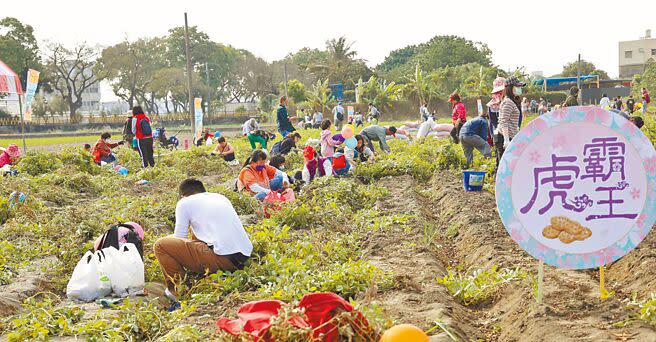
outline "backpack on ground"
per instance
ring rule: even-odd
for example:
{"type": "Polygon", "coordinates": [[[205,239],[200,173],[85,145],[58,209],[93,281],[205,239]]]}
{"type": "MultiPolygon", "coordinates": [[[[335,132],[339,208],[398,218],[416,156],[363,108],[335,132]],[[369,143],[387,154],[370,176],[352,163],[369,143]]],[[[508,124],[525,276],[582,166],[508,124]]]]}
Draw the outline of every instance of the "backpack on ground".
{"type": "Polygon", "coordinates": [[[124,235],[126,243],[132,243],[137,249],[143,260],[143,242],[133,226],[126,224],[121,223],[116,225],[111,226],[104,234],[101,238],[99,245],[95,247],[98,251],[109,247],[113,247],[119,250],[119,228],[128,228],[128,233],[124,235]]]}

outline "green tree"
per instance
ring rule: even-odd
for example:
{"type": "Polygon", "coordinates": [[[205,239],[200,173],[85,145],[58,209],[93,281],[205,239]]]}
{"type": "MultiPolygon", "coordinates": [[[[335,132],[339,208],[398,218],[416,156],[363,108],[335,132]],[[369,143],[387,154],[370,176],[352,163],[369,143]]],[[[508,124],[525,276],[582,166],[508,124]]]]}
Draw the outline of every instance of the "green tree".
{"type": "Polygon", "coordinates": [[[155,72],[164,66],[164,62],[160,57],[158,51],[162,48],[161,39],[140,39],[134,42],[125,41],[116,45],[106,48],[102,51],[99,63],[98,68],[106,71],[115,95],[127,102],[130,108],[133,107],[135,102],[140,95],[143,100],[147,91],[147,87],[152,80],[155,72]]]}
{"type": "MultiPolygon", "coordinates": [[[[296,79],[288,80],[287,89],[288,87],[288,95],[291,101],[295,104],[301,103],[306,100],[305,87],[303,83],[296,79]]],[[[279,90],[281,94],[284,94],[285,85],[282,81],[279,86],[279,90]]]]}
{"type": "Polygon", "coordinates": [[[411,64],[411,59],[416,56],[419,51],[419,47],[415,45],[410,45],[403,48],[392,51],[385,59],[382,63],[377,66],[376,69],[384,72],[388,72],[396,68],[403,66],[407,64],[411,64]]]}
{"type": "MultiPolygon", "coordinates": [[[[185,70],[181,68],[164,68],[157,71],[153,77],[153,81],[149,86],[149,90],[158,98],[166,99],[165,103],[170,100],[174,107],[175,112],[183,111],[186,112],[189,107],[189,93],[187,83],[187,76],[185,70]]],[[[197,73],[192,73],[192,83],[196,85],[193,89],[193,97],[201,97],[207,93],[207,88],[201,81],[201,76],[197,73]]],[[[167,106],[167,111],[171,110],[167,106]]]]}
{"type": "Polygon", "coordinates": [[[42,69],[41,60],[39,56],[39,50],[32,26],[23,24],[15,18],[9,17],[5,17],[0,22],[0,60],[4,61],[9,67],[22,76],[22,72],[29,68],[40,70],[42,69]]]}
{"type": "Polygon", "coordinates": [[[31,104],[31,107],[32,113],[35,117],[39,118],[43,118],[44,122],[48,124],[47,107],[47,102],[46,102],[44,97],[41,93],[37,93],[34,98],[31,104]]]}
{"type": "MultiPolygon", "coordinates": [[[[641,74],[634,76],[632,91],[632,95],[637,99],[641,99],[642,96],[641,91],[643,87],[651,91],[652,98],[653,100],[654,93],[656,90],[656,60],[650,58],[645,65],[645,71],[641,74]]],[[[641,100],[637,101],[641,103],[641,100]]],[[[652,99],[652,103],[654,103],[652,99]]]]}
{"type": "Polygon", "coordinates": [[[378,80],[376,76],[371,76],[368,81],[358,86],[358,91],[364,101],[374,103],[379,109],[384,110],[391,109],[394,102],[399,100],[403,90],[403,86],[399,85],[394,82],[389,82],[389,83],[378,80]]]}
{"type": "Polygon", "coordinates": [[[264,95],[277,93],[279,81],[280,78],[276,78],[269,64],[261,58],[255,56],[247,50],[239,50],[239,57],[230,74],[230,79],[226,88],[230,100],[236,102],[252,102],[264,95]]]}
{"type": "Polygon", "coordinates": [[[278,99],[276,95],[272,94],[268,94],[259,98],[257,109],[262,113],[270,113],[276,108],[278,99]]]}
{"type": "Polygon", "coordinates": [[[335,105],[336,101],[334,97],[330,95],[329,81],[326,79],[322,81],[318,80],[306,93],[307,100],[304,104],[304,107],[310,107],[316,110],[324,111],[325,110],[330,111],[333,106],[335,105]]]}
{"type": "Polygon", "coordinates": [[[417,64],[415,70],[413,77],[407,77],[407,82],[403,86],[403,92],[406,98],[411,98],[416,100],[420,105],[423,103],[428,103],[432,99],[435,94],[433,90],[430,86],[430,79],[427,79],[422,70],[419,64],[417,64]]]}
{"type": "Polygon", "coordinates": [[[404,78],[412,74],[415,70],[415,65],[420,64],[423,70],[430,73],[441,68],[458,66],[473,63],[485,66],[491,66],[491,51],[485,43],[471,41],[461,37],[455,36],[437,36],[426,42],[416,46],[412,45],[392,52],[377,69],[382,75],[389,79],[403,82],[404,78]]]}
{"type": "Polygon", "coordinates": [[[326,42],[326,46],[327,58],[308,67],[308,71],[312,72],[320,79],[327,79],[331,82],[338,82],[354,84],[360,78],[367,78],[372,74],[371,70],[367,67],[364,60],[356,58],[357,52],[352,49],[353,42],[348,42],[344,36],[336,39],[331,39],[326,42]]]}
{"type": "MultiPolygon", "coordinates": [[[[594,64],[585,60],[581,60],[581,75],[599,75],[601,79],[611,79],[605,71],[597,69],[594,64]]],[[[567,77],[576,77],[578,68],[578,61],[568,63],[564,66],[560,76],[567,77]]]]}

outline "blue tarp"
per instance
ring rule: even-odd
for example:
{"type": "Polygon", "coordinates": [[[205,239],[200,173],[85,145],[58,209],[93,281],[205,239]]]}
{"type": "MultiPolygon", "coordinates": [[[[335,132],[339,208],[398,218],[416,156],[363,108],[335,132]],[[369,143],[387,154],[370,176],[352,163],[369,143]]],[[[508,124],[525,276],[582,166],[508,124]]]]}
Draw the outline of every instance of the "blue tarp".
{"type": "MultiPolygon", "coordinates": [[[[547,83],[547,87],[556,86],[565,83],[577,82],[577,77],[560,77],[556,78],[550,78],[537,80],[532,83],[535,85],[543,86],[545,79],[547,83]]],[[[590,79],[595,79],[599,76],[595,75],[585,75],[580,77],[581,81],[584,81],[590,79]]]]}

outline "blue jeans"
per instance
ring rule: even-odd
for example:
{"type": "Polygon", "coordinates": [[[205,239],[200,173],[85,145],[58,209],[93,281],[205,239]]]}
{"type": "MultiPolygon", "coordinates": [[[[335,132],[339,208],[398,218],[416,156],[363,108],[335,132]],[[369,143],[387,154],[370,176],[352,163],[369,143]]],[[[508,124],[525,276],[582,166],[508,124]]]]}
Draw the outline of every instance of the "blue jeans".
{"type": "Polygon", "coordinates": [[[100,159],[101,161],[109,164],[114,162],[116,161],[116,157],[114,153],[110,153],[109,155],[103,156],[100,159]]]}
{"type": "Polygon", "coordinates": [[[276,191],[283,190],[283,177],[279,175],[276,175],[270,182],[270,187],[272,191],[276,191]]]}
{"type": "Polygon", "coordinates": [[[283,139],[292,132],[290,131],[282,130],[278,132],[281,134],[281,135],[283,139]]]}

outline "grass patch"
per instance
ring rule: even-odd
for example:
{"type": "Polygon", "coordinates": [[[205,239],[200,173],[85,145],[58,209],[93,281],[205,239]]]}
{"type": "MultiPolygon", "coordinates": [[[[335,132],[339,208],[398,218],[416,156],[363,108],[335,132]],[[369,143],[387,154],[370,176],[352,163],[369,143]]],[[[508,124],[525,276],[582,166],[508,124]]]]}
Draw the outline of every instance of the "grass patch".
{"type": "MultiPolygon", "coordinates": [[[[53,137],[48,137],[26,138],[26,143],[28,147],[39,146],[47,146],[65,144],[79,143],[82,144],[87,143],[92,144],[99,139],[98,133],[93,135],[75,136],[53,137]]],[[[22,138],[12,138],[10,139],[0,139],[0,146],[6,146],[10,144],[16,144],[22,148],[23,144],[22,138]]]]}
{"type": "Polygon", "coordinates": [[[471,273],[464,272],[459,268],[448,270],[448,274],[441,278],[437,279],[438,283],[444,285],[458,301],[465,305],[481,304],[491,299],[501,286],[516,281],[527,279],[528,273],[518,268],[514,269],[505,268],[500,270],[495,266],[492,267],[484,270],[480,269],[476,270],[471,273]]]}

